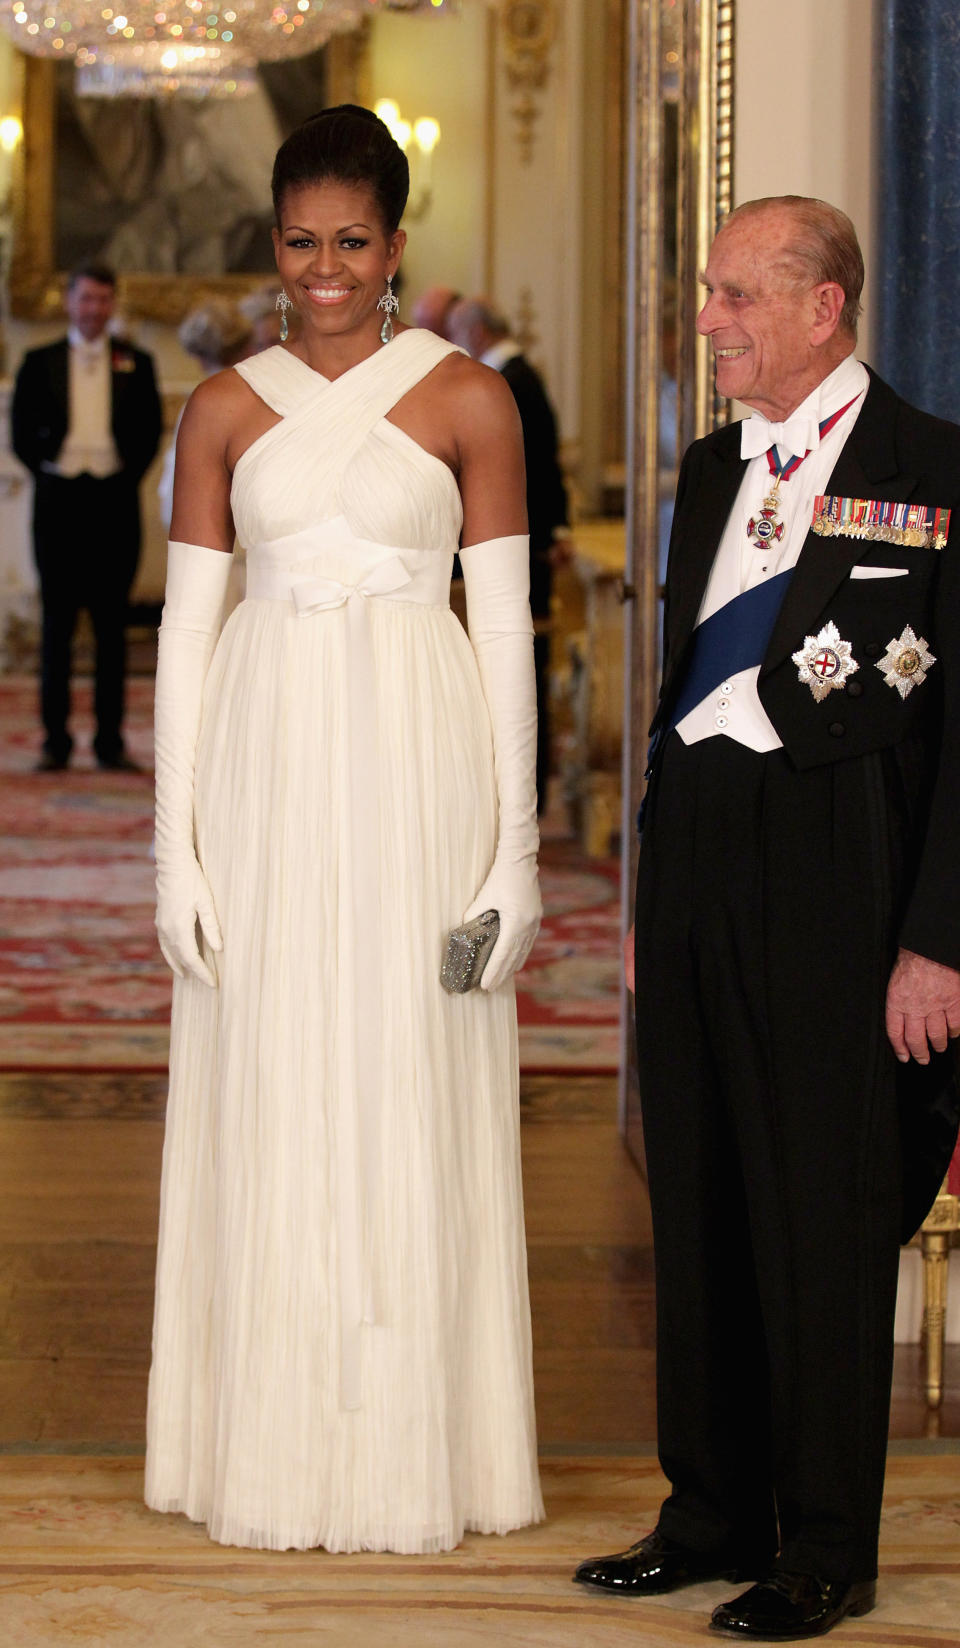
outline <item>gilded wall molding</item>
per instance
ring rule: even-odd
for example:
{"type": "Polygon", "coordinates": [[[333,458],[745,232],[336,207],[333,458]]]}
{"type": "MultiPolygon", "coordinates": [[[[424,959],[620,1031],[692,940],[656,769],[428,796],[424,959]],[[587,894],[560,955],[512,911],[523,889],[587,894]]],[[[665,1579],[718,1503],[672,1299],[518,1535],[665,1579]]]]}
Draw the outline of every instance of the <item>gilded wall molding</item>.
{"type": "Polygon", "coordinates": [[[680,111],[680,174],[678,237],[678,439],[680,449],[728,420],[730,405],[716,393],[713,353],[708,340],[697,335],[694,320],[701,301],[695,275],[705,266],[717,228],[733,206],[735,0],[684,0],[683,35],[683,88],[680,111]]]}
{"type": "Polygon", "coordinates": [[[21,54],[17,66],[18,112],[25,136],[16,156],[12,188],[13,228],[9,280],[10,311],[20,318],[47,319],[61,311],[61,287],[53,268],[54,120],[54,63],[21,54]]]}
{"type": "Polygon", "coordinates": [[[733,206],[734,100],[735,92],[735,59],[734,0],[718,0],[715,29],[716,51],[715,81],[716,89],[715,155],[716,201],[716,219],[718,223],[729,213],[733,206]]]}
{"type": "Polygon", "coordinates": [[[539,338],[537,327],[537,312],[533,290],[528,284],[520,288],[512,329],[512,334],[527,356],[535,354],[539,338]]]}
{"type": "Polygon", "coordinates": [[[626,426],[624,386],[626,379],[625,348],[625,296],[626,228],[624,204],[626,196],[625,91],[628,20],[620,0],[606,0],[604,132],[604,206],[612,233],[605,241],[603,270],[602,337],[603,382],[608,386],[604,411],[602,455],[604,484],[622,493],[626,444],[626,426]]]}
{"type": "MultiPolygon", "coordinates": [[[[701,19],[702,41],[701,94],[704,128],[712,133],[712,144],[708,146],[705,164],[702,159],[699,195],[701,206],[698,228],[697,268],[703,268],[719,225],[733,208],[734,54],[734,0],[713,0],[713,6],[704,6],[701,19]]],[[[699,436],[730,420],[730,403],[716,393],[713,354],[707,339],[701,339],[697,374],[695,435],[699,436]]]]}
{"type": "MultiPolygon", "coordinates": [[[[660,611],[659,580],[660,546],[659,501],[670,475],[660,465],[663,374],[670,371],[665,315],[664,248],[675,243],[676,334],[676,444],[678,453],[727,417],[727,404],[717,399],[711,351],[694,326],[699,300],[697,281],[719,222],[732,206],[734,130],[733,82],[736,0],[629,0],[630,27],[626,108],[628,249],[626,263],[628,424],[626,450],[627,544],[625,595],[628,601],[624,758],[623,770],[624,922],[627,926],[637,858],[635,818],[645,785],[646,735],[657,701],[660,611]],[[675,161],[667,144],[671,120],[676,127],[675,161]],[[675,167],[665,178],[666,163],[675,167]]],[[[620,1116],[629,1147],[642,1162],[638,1077],[628,1013],[622,1020],[620,1116]]]]}
{"type": "Polygon", "coordinates": [[[557,31],[556,0],[499,0],[497,11],[506,78],[512,94],[510,111],[514,124],[519,157],[522,163],[529,164],[533,157],[537,122],[540,114],[540,99],[549,82],[551,66],[550,58],[557,31]]]}

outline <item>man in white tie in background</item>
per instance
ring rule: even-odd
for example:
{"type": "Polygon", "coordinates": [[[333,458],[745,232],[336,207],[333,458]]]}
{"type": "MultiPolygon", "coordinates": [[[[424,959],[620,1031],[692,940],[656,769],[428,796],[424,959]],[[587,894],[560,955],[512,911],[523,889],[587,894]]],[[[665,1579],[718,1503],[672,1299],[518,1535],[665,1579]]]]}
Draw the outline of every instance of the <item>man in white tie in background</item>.
{"type": "Polygon", "coordinates": [[[45,740],[38,771],[58,770],[68,765],[73,742],[69,727],[71,647],[79,609],[88,609],[96,642],[94,753],[101,768],[131,768],[122,739],[127,599],[137,565],[140,543],[139,483],[157,451],[163,418],[151,357],[108,332],[115,305],[115,278],[111,269],[93,263],[76,270],[69,281],[65,304],[70,325],[67,338],[27,353],[17,375],[11,411],[13,449],[35,478],[33,530],[43,609],[41,703],[45,740]]]}
{"type": "Polygon", "coordinates": [[[656,1256],[659,1455],[671,1488],[654,1531],[625,1552],[581,1564],[577,1580],[636,1598],[719,1577],[758,1582],[713,1612],[713,1629],[750,1640],[791,1640],[822,1634],[844,1617],[873,1608],[888,1419],[899,1242],[921,1222],[940,1185],[957,1133],[956,1065],[949,1039],[960,1034],[960,513],[960,428],[915,411],[854,356],[864,263],[845,214],[820,201],[781,196],[741,206],[723,225],[710,252],[698,329],[713,343],[719,392],[753,407],[755,415],[692,444],[681,466],[666,582],[664,674],[653,739],[628,980],[636,995],[639,1072],[656,1256]]]}
{"type": "Polygon", "coordinates": [[[517,405],[523,436],[530,549],[530,601],[534,624],[534,655],[537,691],[538,731],[537,772],[538,812],[544,811],[550,768],[550,695],[549,686],[553,575],[555,567],[570,559],[568,496],[560,458],[557,420],[542,377],[526,357],[519,342],[511,336],[507,322],[484,297],[457,300],[447,316],[446,336],[477,360],[499,372],[506,381],[517,405]]]}

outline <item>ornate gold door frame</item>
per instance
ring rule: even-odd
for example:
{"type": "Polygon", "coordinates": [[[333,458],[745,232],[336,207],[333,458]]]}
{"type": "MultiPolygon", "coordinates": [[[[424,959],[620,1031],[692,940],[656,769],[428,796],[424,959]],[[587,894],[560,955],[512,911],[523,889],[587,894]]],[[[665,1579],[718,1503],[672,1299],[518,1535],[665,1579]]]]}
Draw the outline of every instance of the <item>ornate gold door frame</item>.
{"type": "MultiPolygon", "coordinates": [[[[626,106],[627,168],[627,408],[626,689],[623,770],[623,928],[631,925],[637,856],[636,815],[642,795],[648,727],[654,713],[659,679],[660,586],[659,553],[660,503],[671,481],[662,464],[667,431],[660,423],[673,397],[664,393],[665,335],[670,339],[667,365],[676,386],[676,453],[726,417],[726,409],[715,397],[708,342],[698,337],[694,323],[699,306],[697,281],[718,223],[732,205],[734,0],[631,0],[626,106]]],[[[623,997],[621,1061],[621,1125],[633,1154],[643,1160],[631,1003],[623,997]]]]}

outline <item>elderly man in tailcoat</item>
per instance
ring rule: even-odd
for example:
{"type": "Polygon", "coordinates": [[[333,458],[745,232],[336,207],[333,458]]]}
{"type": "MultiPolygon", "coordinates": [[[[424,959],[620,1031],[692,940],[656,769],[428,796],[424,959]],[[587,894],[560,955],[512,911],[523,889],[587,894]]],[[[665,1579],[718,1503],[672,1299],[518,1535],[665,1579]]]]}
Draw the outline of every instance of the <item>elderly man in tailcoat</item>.
{"type": "Polygon", "coordinates": [[[710,251],[698,328],[714,346],[718,390],[754,413],[692,444],[681,466],[666,585],[665,658],[639,867],[634,956],[641,1093],[656,1248],[659,1455],[671,1488],[654,1531],[624,1553],[582,1563],[579,1581],[637,1597],[720,1576],[757,1582],[713,1612],[713,1629],[748,1640],[792,1640],[821,1634],[874,1606],[900,1240],[915,1230],[934,1197],[957,1135],[957,1092],[951,1043],[960,1022],[960,429],[907,405],[854,355],[863,265],[852,223],[834,207],[798,196],[748,202],[727,218],[710,251]]]}

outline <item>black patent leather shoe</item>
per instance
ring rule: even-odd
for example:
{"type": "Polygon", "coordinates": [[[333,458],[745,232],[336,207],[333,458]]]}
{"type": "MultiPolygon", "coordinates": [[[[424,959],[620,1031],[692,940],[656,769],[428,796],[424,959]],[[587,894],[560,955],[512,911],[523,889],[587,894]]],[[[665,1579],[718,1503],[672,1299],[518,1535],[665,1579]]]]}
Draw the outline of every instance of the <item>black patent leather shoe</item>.
{"type": "Polygon", "coordinates": [[[712,1615],[711,1628],[719,1633],[756,1641],[791,1641],[815,1637],[827,1633],[846,1616],[862,1616],[875,1608],[876,1584],[873,1580],[854,1583],[821,1580],[815,1576],[782,1572],[774,1574],[755,1585],[740,1597],[718,1607],[712,1615]]]}
{"type": "Polygon", "coordinates": [[[55,755],[44,751],[36,762],[33,770],[37,773],[59,772],[65,770],[69,765],[69,755],[55,755]]]}
{"type": "Polygon", "coordinates": [[[143,769],[123,752],[119,753],[105,757],[97,756],[97,765],[101,770],[141,774],[143,769]]]}
{"type": "Polygon", "coordinates": [[[684,1586],[719,1578],[741,1580],[747,1577],[738,1563],[726,1555],[695,1552],[671,1540],[655,1530],[623,1552],[582,1562],[572,1577],[579,1583],[629,1596],[649,1596],[667,1593],[684,1586]]]}

